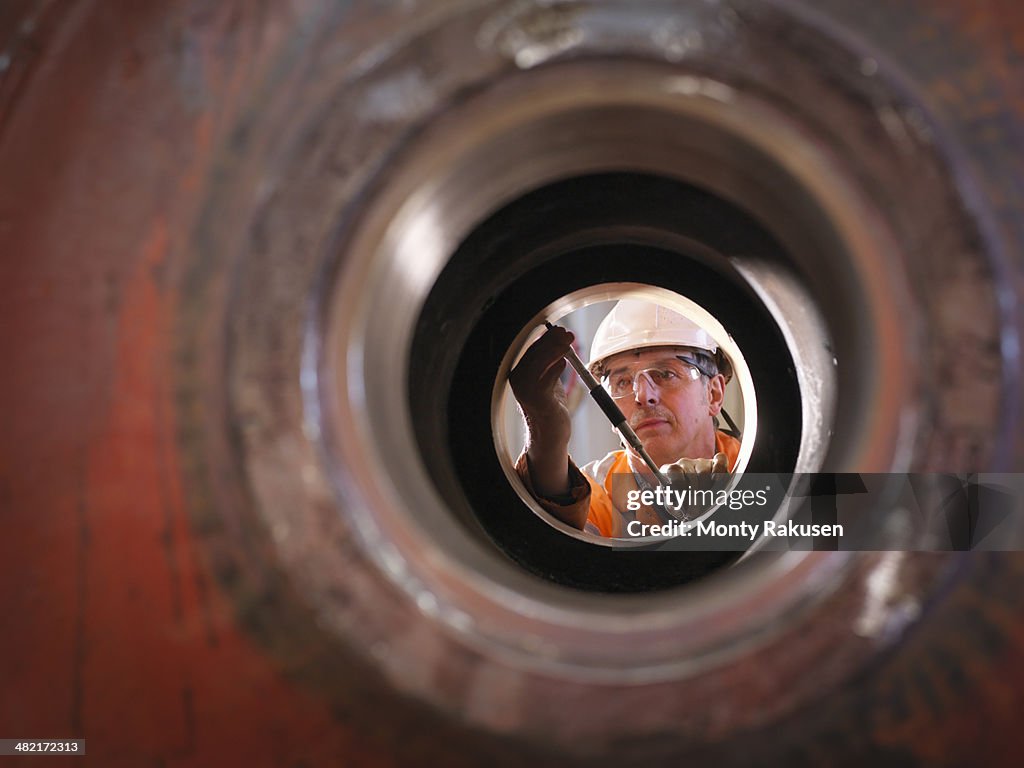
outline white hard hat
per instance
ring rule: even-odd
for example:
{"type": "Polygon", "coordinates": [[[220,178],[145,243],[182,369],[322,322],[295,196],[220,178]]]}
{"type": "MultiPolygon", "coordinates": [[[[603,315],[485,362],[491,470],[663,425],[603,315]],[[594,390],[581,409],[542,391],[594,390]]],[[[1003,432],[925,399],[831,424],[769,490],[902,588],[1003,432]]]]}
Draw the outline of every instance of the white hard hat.
{"type": "Polygon", "coordinates": [[[618,302],[599,325],[591,348],[589,367],[594,372],[602,361],[621,352],[661,346],[680,346],[703,350],[714,358],[718,350],[718,346],[709,334],[694,322],[680,314],[657,304],[648,301],[632,299],[623,299],[618,302]]]}

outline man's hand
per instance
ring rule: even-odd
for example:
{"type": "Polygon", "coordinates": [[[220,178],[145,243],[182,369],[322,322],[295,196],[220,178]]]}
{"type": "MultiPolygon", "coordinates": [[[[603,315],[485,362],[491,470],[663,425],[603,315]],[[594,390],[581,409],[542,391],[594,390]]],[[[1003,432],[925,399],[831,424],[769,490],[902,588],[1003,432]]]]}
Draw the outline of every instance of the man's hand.
{"type": "Polygon", "coordinates": [[[724,453],[719,452],[711,459],[694,459],[682,458],[671,464],[667,464],[660,467],[661,472],[671,480],[677,480],[689,475],[704,475],[714,473],[729,473],[728,458],[724,453]]]}
{"type": "Polygon", "coordinates": [[[571,434],[571,421],[566,402],[566,393],[559,379],[567,363],[564,358],[574,339],[574,335],[563,327],[554,326],[529,347],[509,376],[510,385],[524,415],[528,431],[527,454],[535,490],[543,496],[554,497],[567,494],[569,490],[568,469],[568,445],[571,434]]]}
{"type": "MultiPolygon", "coordinates": [[[[716,488],[715,475],[725,474],[729,472],[728,456],[720,452],[710,459],[705,458],[695,459],[682,458],[675,462],[661,466],[660,470],[674,487],[714,491],[716,488]]],[[[676,512],[683,512],[685,519],[692,520],[704,514],[711,507],[704,504],[686,504],[676,508],[676,512]]],[[[719,478],[719,485],[725,479],[719,478]]]]}

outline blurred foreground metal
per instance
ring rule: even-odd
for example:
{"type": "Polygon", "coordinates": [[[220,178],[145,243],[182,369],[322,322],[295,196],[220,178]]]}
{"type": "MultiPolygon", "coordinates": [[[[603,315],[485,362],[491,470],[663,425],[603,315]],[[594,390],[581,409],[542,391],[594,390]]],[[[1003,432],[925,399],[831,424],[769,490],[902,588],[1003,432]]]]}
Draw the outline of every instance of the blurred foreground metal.
{"type": "MultiPolygon", "coordinates": [[[[812,9],[786,2],[660,3],[93,2],[6,2],[0,12],[0,462],[2,655],[0,737],[85,738],[98,765],[645,765],[688,759],[695,764],[1017,764],[1024,671],[1024,621],[1017,592],[1024,564],[1018,555],[942,557],[889,553],[844,560],[827,553],[764,570],[757,584],[738,571],[687,592],[638,597],[577,594],[519,572],[448,520],[445,505],[423,490],[423,520],[452,527],[451,536],[419,539],[405,495],[421,486],[369,482],[374,449],[359,430],[402,444],[404,421],[398,410],[351,407],[365,385],[372,407],[375,376],[397,382],[406,357],[391,357],[368,335],[365,350],[331,341],[353,338],[361,297],[411,317],[442,265],[402,258],[401,238],[450,256],[459,226],[403,230],[382,212],[404,209],[403,183],[449,212],[524,193],[533,149],[546,151],[551,175],[608,168],[618,124],[573,155],[589,119],[544,114],[545,103],[576,105],[579,92],[610,116],[601,91],[623,98],[679,67],[679,98],[700,100],[700,76],[732,82],[737,90],[818,118],[806,146],[848,162],[848,176],[876,196],[909,263],[891,269],[923,278],[896,290],[863,267],[864,295],[878,300],[880,352],[859,350],[854,322],[833,329],[850,358],[864,355],[864,398],[835,417],[839,435],[857,434],[836,459],[949,471],[1019,471],[1024,465],[1020,348],[1024,231],[1024,7],[1012,2],[820,2],[812,9]],[[414,187],[443,177],[442,155],[416,154],[417,139],[453,154],[509,115],[498,108],[505,95],[536,121],[533,144],[479,144],[483,158],[524,157],[504,188],[469,162],[459,184],[414,187]],[[901,84],[921,111],[877,112],[876,132],[855,136],[857,94],[836,76],[836,103],[804,100],[828,90],[832,71],[901,84]],[[339,412],[314,413],[306,376],[338,377],[339,412]],[[880,148],[868,157],[816,139],[838,135],[880,148]],[[882,162],[884,147],[897,147],[920,180],[882,162]],[[480,122],[445,144],[443,129],[467,113],[480,122]],[[918,209],[901,211],[893,177],[902,175],[918,209]],[[910,350],[921,357],[915,372],[884,365],[910,350]],[[391,295],[376,290],[387,270],[404,277],[391,295]],[[323,336],[309,335],[316,302],[324,303],[323,336]],[[560,92],[560,73],[594,87],[560,92]],[[333,422],[337,446],[317,431],[333,422]],[[756,60],[746,84],[735,74],[756,60]]],[[[723,173],[721,188],[774,204],[774,191],[723,173]]],[[[627,122],[657,138],[665,117],[645,101],[627,122]]],[[[814,160],[788,154],[795,177],[814,160]]],[[[412,339],[412,325],[381,329],[412,339]]]]}

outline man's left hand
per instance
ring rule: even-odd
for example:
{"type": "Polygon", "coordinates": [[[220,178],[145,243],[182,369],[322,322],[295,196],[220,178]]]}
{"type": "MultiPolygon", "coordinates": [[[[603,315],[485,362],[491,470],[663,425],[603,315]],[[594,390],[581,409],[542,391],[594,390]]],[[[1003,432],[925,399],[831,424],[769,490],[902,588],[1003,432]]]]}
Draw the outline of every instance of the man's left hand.
{"type": "Polygon", "coordinates": [[[661,466],[659,470],[671,480],[678,479],[687,475],[698,475],[716,473],[729,473],[728,458],[725,453],[720,452],[710,459],[703,458],[697,459],[682,458],[675,462],[661,466]]]}

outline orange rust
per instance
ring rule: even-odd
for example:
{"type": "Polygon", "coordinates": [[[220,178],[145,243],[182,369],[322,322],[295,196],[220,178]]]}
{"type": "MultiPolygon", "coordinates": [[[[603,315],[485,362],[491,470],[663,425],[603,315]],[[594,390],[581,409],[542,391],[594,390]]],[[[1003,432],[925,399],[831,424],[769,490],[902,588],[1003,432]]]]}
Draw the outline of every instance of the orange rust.
{"type": "MultiPolygon", "coordinates": [[[[6,527],[0,541],[0,600],[6,629],[0,641],[0,737],[86,737],[94,763],[105,765],[397,765],[401,761],[332,710],[324,699],[290,681],[281,666],[241,625],[235,607],[218,585],[186,510],[172,389],[172,334],[179,301],[174,280],[214,160],[258,80],[308,3],[270,3],[256,15],[247,2],[217,4],[138,2],[112,11],[106,3],[79,3],[51,49],[19,49],[38,58],[17,91],[17,109],[0,110],[0,361],[0,503],[6,527]],[[187,64],[196,66],[204,89],[184,94],[179,79],[187,64]]],[[[1006,596],[971,610],[977,595],[964,591],[929,635],[914,638],[884,665],[859,702],[878,706],[864,716],[873,729],[863,738],[936,763],[957,764],[974,757],[1008,764],[1019,751],[1019,709],[1024,682],[1024,624],[1006,596]],[[962,624],[965,615],[998,627],[1007,644],[987,652],[962,624]],[[949,664],[960,665],[967,685],[956,685],[949,664]],[[892,702],[905,697],[906,717],[892,702]]],[[[935,81],[928,92],[946,111],[993,109],[1008,100],[1021,110],[1020,76],[1024,36],[1024,5],[1013,1],[943,0],[924,9],[975,41],[983,60],[957,84],[935,81]],[[988,79],[999,88],[972,101],[961,88],[988,79]]],[[[917,37],[943,39],[923,10],[917,37]]],[[[755,681],[736,680],[754,696],[770,697],[755,681]]],[[[999,574],[1006,584],[1020,583],[1020,565],[999,574]]],[[[822,712],[841,720],[842,707],[823,703],[822,712]]],[[[795,740],[804,722],[785,724],[795,740]]]]}

